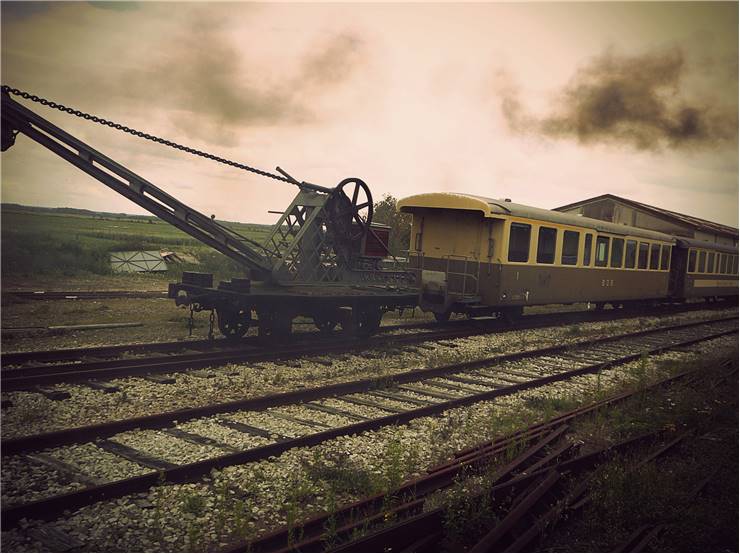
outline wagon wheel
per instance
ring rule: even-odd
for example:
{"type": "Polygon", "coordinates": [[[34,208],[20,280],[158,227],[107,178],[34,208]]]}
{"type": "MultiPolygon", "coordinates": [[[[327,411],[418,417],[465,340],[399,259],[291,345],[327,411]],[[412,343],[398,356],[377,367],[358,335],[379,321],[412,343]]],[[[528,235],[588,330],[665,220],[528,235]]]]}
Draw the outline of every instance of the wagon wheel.
{"type": "Polygon", "coordinates": [[[523,314],[523,306],[513,306],[511,307],[503,308],[500,313],[500,314],[504,321],[508,324],[513,324],[521,318],[523,314]]]}
{"type": "Polygon", "coordinates": [[[368,307],[366,308],[361,308],[353,309],[353,314],[354,332],[357,337],[368,337],[378,330],[382,317],[382,312],[380,308],[372,307],[368,307]]]}
{"type": "Polygon", "coordinates": [[[270,340],[285,339],[291,336],[292,330],[292,321],[293,317],[290,313],[282,311],[267,311],[263,310],[258,312],[259,326],[259,336],[264,339],[270,340]]]}
{"type": "Polygon", "coordinates": [[[434,312],[434,316],[437,322],[442,323],[448,322],[450,318],[451,314],[451,310],[447,310],[443,312],[434,312]]]}
{"type": "Polygon", "coordinates": [[[243,308],[227,307],[229,308],[217,308],[218,324],[218,328],[225,337],[231,339],[237,339],[243,337],[247,332],[251,323],[251,309],[243,308]]]}
{"type": "Polygon", "coordinates": [[[314,314],[313,319],[314,323],[321,333],[326,334],[331,333],[335,329],[339,322],[339,317],[337,314],[329,312],[323,312],[314,314]]]}
{"type": "Polygon", "coordinates": [[[334,190],[335,200],[332,211],[333,221],[337,226],[340,234],[353,242],[358,240],[364,236],[372,221],[373,209],[372,195],[368,186],[365,182],[357,178],[347,178],[340,182],[334,190]],[[353,229],[352,223],[357,223],[357,228],[353,229]]]}

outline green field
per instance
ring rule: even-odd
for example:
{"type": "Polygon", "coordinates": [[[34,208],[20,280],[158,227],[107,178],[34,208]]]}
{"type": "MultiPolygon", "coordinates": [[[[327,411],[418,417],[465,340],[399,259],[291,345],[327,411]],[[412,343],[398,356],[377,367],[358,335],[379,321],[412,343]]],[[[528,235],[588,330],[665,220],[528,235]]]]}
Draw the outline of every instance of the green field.
{"type": "MultiPolygon", "coordinates": [[[[234,262],[181,231],[155,217],[93,212],[69,209],[49,209],[2,204],[2,277],[51,275],[72,276],[89,274],[108,275],[112,273],[110,266],[110,252],[121,251],[165,249],[194,256],[200,264],[184,264],[171,269],[172,274],[191,269],[212,272],[221,278],[244,272],[234,262]]],[[[260,242],[266,238],[270,226],[227,222],[221,222],[244,236],[260,242]]]]}

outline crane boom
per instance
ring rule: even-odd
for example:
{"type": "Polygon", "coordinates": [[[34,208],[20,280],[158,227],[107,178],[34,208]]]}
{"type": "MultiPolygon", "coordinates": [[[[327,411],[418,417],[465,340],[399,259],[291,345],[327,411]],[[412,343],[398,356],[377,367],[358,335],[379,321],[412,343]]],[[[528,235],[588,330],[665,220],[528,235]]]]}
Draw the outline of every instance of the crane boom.
{"type": "Polygon", "coordinates": [[[126,168],[12,99],[6,91],[1,93],[3,152],[12,145],[17,132],[22,133],[146,210],[227,256],[248,269],[255,280],[272,280],[272,264],[269,258],[269,251],[257,243],[222,225],[173,197],[150,182],[126,168]],[[266,254],[261,254],[253,248],[262,249],[266,254]]]}

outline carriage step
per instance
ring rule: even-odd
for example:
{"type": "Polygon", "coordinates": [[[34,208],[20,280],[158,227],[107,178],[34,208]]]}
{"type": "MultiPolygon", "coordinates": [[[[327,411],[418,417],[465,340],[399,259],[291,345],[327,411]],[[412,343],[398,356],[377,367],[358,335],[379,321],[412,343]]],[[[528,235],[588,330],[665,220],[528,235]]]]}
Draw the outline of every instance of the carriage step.
{"type": "Polygon", "coordinates": [[[483,304],[475,304],[471,305],[467,305],[465,309],[466,313],[472,316],[481,315],[490,315],[493,311],[491,307],[483,304]]]}
{"type": "Polygon", "coordinates": [[[455,300],[457,304],[466,305],[464,306],[477,305],[481,305],[480,303],[482,299],[481,297],[475,296],[473,297],[468,297],[455,300]]]}

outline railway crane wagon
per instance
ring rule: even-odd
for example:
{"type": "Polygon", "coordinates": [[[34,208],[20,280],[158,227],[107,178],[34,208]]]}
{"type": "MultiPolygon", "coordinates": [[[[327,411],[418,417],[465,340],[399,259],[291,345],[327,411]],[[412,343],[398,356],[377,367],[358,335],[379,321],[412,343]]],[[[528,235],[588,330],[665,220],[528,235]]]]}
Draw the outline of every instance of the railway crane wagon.
{"type": "Polygon", "coordinates": [[[419,307],[433,313],[438,320],[445,320],[453,313],[463,313],[470,316],[494,314],[510,318],[518,316],[525,306],[559,303],[591,302],[601,309],[606,305],[632,307],[648,303],[681,302],[690,298],[721,299],[738,297],[738,249],[731,247],[514,203],[471,195],[447,193],[431,193],[412,196],[398,201],[398,209],[412,214],[410,266],[416,273],[420,288],[419,307]]]}
{"type": "Polygon", "coordinates": [[[383,311],[415,305],[418,296],[413,274],[398,266],[387,269],[381,262],[388,252],[388,228],[372,223],[373,202],[369,186],[359,178],[347,178],[332,188],[296,180],[278,167],[279,175],[260,170],[179,145],[54,103],[4,85],[0,95],[2,102],[2,151],[9,150],[20,132],[145,209],[235,261],[244,269],[242,275],[217,283],[210,273],[184,272],[181,282],[169,284],[169,295],[179,305],[190,306],[193,311],[216,311],[218,328],[226,337],[239,338],[256,322],[262,336],[282,337],[290,333],[293,319],[298,316],[311,317],[319,330],[330,331],[340,324],[345,331],[364,337],[378,329],[383,311]],[[258,243],[186,205],[145,179],[86,144],[12,98],[11,94],[185,151],[296,186],[298,193],[273,227],[265,242],[258,243]]]}

